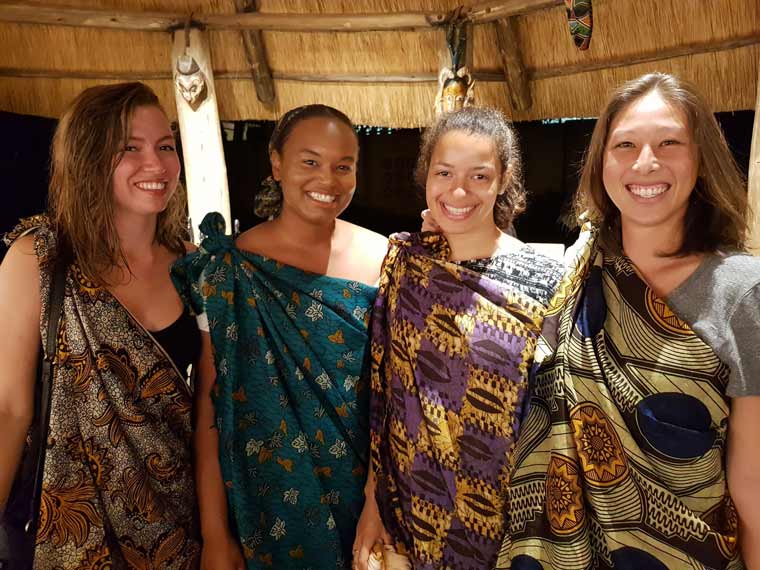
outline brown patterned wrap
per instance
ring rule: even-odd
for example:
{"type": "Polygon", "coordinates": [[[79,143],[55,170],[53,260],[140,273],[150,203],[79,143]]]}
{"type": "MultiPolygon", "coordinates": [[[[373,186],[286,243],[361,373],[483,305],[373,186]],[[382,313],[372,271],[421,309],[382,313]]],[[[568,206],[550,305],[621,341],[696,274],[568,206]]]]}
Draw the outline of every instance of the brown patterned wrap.
{"type": "MultiPolygon", "coordinates": [[[[106,289],[94,285],[84,277],[75,262],[67,270],[62,322],[59,329],[52,388],[50,426],[43,481],[34,568],[39,570],[134,569],[196,569],[200,551],[191,460],[191,395],[184,378],[154,339],[106,289]]],[[[44,345],[49,309],[47,305],[56,240],[45,218],[40,216],[25,220],[5,238],[7,242],[34,230],[35,248],[40,265],[42,306],[40,327],[44,345]]]]}

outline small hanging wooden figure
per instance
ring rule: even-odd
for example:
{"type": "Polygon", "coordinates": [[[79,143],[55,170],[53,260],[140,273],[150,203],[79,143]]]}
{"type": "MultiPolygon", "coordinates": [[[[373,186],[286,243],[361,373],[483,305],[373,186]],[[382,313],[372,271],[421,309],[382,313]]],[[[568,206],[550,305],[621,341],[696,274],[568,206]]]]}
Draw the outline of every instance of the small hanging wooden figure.
{"type": "Polygon", "coordinates": [[[206,98],[208,93],[206,79],[204,74],[193,57],[186,53],[178,57],[176,69],[175,84],[180,94],[189,105],[193,111],[197,110],[206,98]]]}
{"type": "Polygon", "coordinates": [[[188,52],[190,45],[190,31],[192,18],[192,14],[187,20],[184,27],[185,41],[185,46],[183,54],[178,57],[176,65],[175,85],[179,93],[188,104],[193,111],[196,111],[206,99],[208,94],[207,80],[205,75],[196,61],[188,52]]]}
{"type": "Polygon", "coordinates": [[[584,50],[588,49],[591,39],[593,26],[592,11],[592,0],[565,0],[566,7],[570,32],[576,47],[580,50],[584,50]]]}
{"type": "Polygon", "coordinates": [[[446,34],[447,44],[451,58],[451,67],[443,67],[438,76],[439,88],[435,102],[436,115],[461,109],[474,104],[474,81],[468,69],[464,64],[466,49],[467,36],[464,21],[458,13],[451,18],[446,34]]]}

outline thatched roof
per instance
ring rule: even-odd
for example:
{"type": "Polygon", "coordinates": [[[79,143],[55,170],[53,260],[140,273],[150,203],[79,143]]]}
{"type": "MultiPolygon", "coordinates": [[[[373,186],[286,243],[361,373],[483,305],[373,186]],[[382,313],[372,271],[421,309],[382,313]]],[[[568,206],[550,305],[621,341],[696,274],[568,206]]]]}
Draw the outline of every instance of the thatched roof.
{"type": "MultiPolygon", "coordinates": [[[[760,2],[753,0],[593,0],[594,27],[590,50],[578,51],[569,35],[565,8],[555,2],[543,2],[554,6],[515,17],[519,50],[529,77],[533,104],[525,111],[513,110],[504,81],[493,22],[474,25],[471,46],[474,71],[487,79],[476,81],[476,102],[501,108],[515,120],[596,115],[611,87],[650,70],[674,72],[699,84],[716,111],[754,109],[760,51],[760,2]],[[630,62],[643,59],[651,61],[629,66],[630,62]],[[692,53],[665,59],[660,58],[677,53],[692,53]]],[[[344,110],[356,123],[398,127],[423,126],[431,121],[437,84],[433,81],[417,82],[322,82],[293,80],[293,76],[435,76],[445,60],[444,33],[439,27],[410,31],[330,32],[262,31],[277,98],[273,107],[258,102],[239,30],[209,30],[209,35],[220,115],[223,120],[273,119],[292,106],[319,101],[344,110]]],[[[171,56],[172,40],[169,32],[121,30],[0,22],[0,110],[56,117],[72,97],[83,88],[113,78],[142,78],[156,90],[170,113],[174,109],[171,56]]],[[[475,6],[478,0],[261,0],[260,13],[340,14],[344,13],[447,12],[462,4],[475,6]]],[[[235,13],[235,0],[55,0],[69,7],[134,12],[148,11],[190,15],[201,20],[204,15],[235,13]]]]}

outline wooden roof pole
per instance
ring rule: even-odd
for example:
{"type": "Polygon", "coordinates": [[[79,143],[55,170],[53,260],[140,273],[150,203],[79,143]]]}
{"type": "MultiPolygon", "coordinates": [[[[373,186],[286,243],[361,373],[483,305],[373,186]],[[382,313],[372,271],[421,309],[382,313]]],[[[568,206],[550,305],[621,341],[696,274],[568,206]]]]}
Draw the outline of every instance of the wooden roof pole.
{"type": "Polygon", "coordinates": [[[469,10],[468,19],[474,23],[484,23],[509,17],[526,14],[537,11],[556,7],[564,4],[564,0],[495,0],[472,6],[469,10]]]}
{"type": "Polygon", "coordinates": [[[527,72],[523,64],[520,46],[517,36],[515,16],[509,18],[496,20],[494,23],[497,35],[497,44],[500,54],[501,61],[509,95],[513,109],[526,112],[532,105],[532,100],[527,72]]]}
{"type": "Polygon", "coordinates": [[[752,213],[750,220],[750,229],[748,242],[750,250],[754,255],[760,255],[760,59],[759,57],[757,71],[758,79],[756,97],[756,103],[749,165],[748,188],[748,197],[749,203],[752,213]]]}
{"type": "MultiPolygon", "coordinates": [[[[275,90],[271,70],[268,64],[263,36],[261,30],[242,30],[241,34],[247,58],[255,86],[258,99],[268,107],[273,107],[275,100],[275,90]]],[[[236,11],[240,13],[252,13],[258,10],[257,2],[253,0],[235,0],[236,11]]]]}
{"type": "MultiPolygon", "coordinates": [[[[208,212],[216,211],[222,214],[226,222],[228,231],[232,231],[231,218],[226,166],[223,149],[220,122],[211,60],[206,32],[191,27],[174,33],[171,64],[175,79],[175,97],[182,144],[189,213],[195,244],[200,242],[199,225],[208,212]],[[206,93],[205,98],[196,100],[192,107],[177,88],[178,60],[183,55],[192,56],[204,78],[206,93]]],[[[185,74],[185,84],[200,78],[189,78],[185,74]]]]}

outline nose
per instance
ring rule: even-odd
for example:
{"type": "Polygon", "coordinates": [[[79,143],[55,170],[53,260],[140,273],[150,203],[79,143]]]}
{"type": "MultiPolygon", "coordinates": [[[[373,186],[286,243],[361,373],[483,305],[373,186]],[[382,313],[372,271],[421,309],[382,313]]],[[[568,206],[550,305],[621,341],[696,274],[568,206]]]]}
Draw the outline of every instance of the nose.
{"type": "Polygon", "coordinates": [[[647,174],[658,169],[659,165],[656,155],[650,145],[645,144],[642,148],[633,166],[634,170],[642,174],[647,174]]]}
{"type": "Polygon", "coordinates": [[[166,169],[159,153],[153,149],[146,149],[143,155],[143,167],[146,171],[163,173],[166,169]]]}
{"type": "Polygon", "coordinates": [[[461,176],[454,176],[451,181],[450,189],[449,190],[454,198],[462,198],[466,196],[468,192],[466,182],[468,178],[461,176]]]}

